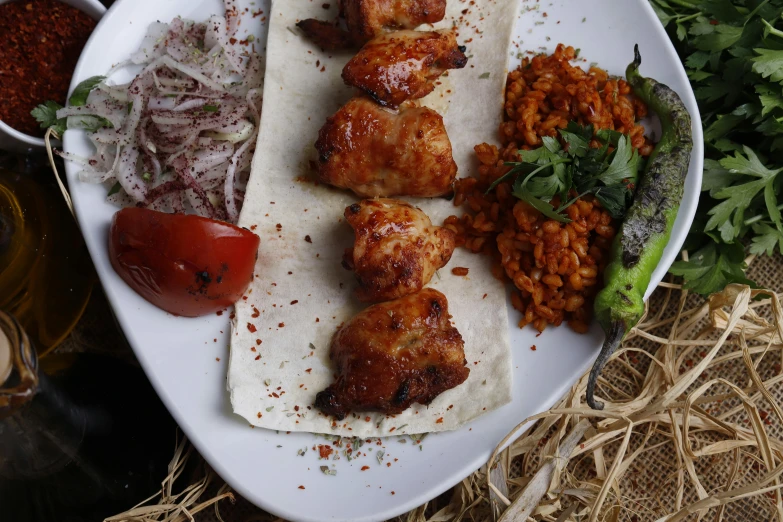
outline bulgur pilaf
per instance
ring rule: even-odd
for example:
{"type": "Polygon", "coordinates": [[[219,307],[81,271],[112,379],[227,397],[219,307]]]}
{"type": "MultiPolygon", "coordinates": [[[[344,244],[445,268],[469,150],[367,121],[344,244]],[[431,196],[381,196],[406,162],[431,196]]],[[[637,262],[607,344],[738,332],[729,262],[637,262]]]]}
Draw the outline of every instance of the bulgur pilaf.
{"type": "MultiPolygon", "coordinates": [[[[573,330],[584,334],[588,329],[592,314],[592,301],[601,286],[601,278],[618,224],[593,196],[583,196],[565,210],[571,223],[562,223],[548,218],[530,205],[512,195],[513,180],[502,181],[491,193],[485,193],[493,182],[511,169],[504,163],[521,161],[519,149],[528,150],[541,146],[544,135],[560,139],[558,129],[565,129],[570,120],[584,126],[592,123],[594,130],[609,129],[628,135],[630,143],[645,158],[655,147],[644,135],[644,128],[638,121],[647,115],[647,106],[631,95],[631,87],[622,79],[611,78],[605,70],[591,66],[587,72],[570,63],[577,55],[575,48],[559,44],[553,55],[524,58],[520,66],[508,75],[505,97],[504,120],[499,130],[502,148],[484,143],[474,147],[480,163],[478,178],[464,178],[456,180],[454,205],[468,207],[463,217],[449,216],[444,225],[456,232],[458,245],[493,256],[498,262],[492,269],[495,276],[513,283],[512,304],[522,315],[518,323],[519,328],[531,324],[541,333],[549,323],[558,327],[565,320],[573,330]]],[[[561,204],[556,195],[550,203],[556,208],[561,204]]],[[[594,138],[589,145],[597,149],[601,144],[594,138]]]]}

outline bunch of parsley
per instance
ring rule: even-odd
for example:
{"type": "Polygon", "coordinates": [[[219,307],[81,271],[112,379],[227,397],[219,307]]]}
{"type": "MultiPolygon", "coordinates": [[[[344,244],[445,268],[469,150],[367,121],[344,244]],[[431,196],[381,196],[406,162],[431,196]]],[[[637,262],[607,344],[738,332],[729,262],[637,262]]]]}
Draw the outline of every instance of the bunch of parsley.
{"type": "Polygon", "coordinates": [[[506,163],[513,168],[489,186],[487,192],[491,191],[502,181],[513,179],[513,195],[531,205],[549,218],[562,222],[571,220],[562,212],[579,197],[592,193],[615,218],[622,219],[633,198],[634,189],[643,160],[632,146],[628,137],[616,131],[603,129],[594,134],[593,125],[582,126],[571,121],[566,128],[559,130],[564,146],[554,137],[542,137],[543,145],[535,150],[519,150],[521,162],[506,163]],[[557,195],[561,203],[557,209],[549,202],[557,195]],[[588,145],[593,138],[601,144],[601,148],[592,148],[588,145]],[[576,197],[568,198],[574,195],[572,191],[576,191],[576,197]]]}
{"type": "Polygon", "coordinates": [[[783,225],[781,221],[783,202],[781,197],[783,144],[783,0],[649,0],[668,32],[685,66],[700,108],[705,140],[705,161],[702,194],[696,218],[685,245],[690,254],[689,261],[676,262],[669,271],[686,279],[686,287],[703,294],[719,291],[728,283],[737,282],[749,283],[744,274],[746,254],[771,255],[777,250],[783,254],[783,225]]]}

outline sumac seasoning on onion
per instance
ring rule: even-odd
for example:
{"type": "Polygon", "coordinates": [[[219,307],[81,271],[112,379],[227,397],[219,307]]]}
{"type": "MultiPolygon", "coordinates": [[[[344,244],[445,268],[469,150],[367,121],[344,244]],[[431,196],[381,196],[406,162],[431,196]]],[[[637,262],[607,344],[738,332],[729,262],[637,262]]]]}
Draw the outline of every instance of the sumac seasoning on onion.
{"type": "Polygon", "coordinates": [[[5,40],[0,49],[0,120],[17,130],[30,135],[43,136],[44,131],[29,113],[38,105],[50,99],[64,105],[73,71],[82,49],[97,22],[77,9],[58,0],[18,0],[0,5],[0,34],[5,40]]]}

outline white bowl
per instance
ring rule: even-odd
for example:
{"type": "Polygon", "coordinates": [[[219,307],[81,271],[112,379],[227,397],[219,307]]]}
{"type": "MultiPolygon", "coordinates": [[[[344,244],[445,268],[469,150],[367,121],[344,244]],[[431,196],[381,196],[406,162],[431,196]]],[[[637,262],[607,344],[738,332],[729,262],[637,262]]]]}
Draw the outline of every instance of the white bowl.
{"type": "MultiPolygon", "coordinates": [[[[0,119],[0,149],[15,152],[27,152],[34,149],[41,149],[45,147],[45,143],[44,139],[23,133],[11,127],[0,119]]],[[[97,0],[61,0],[62,2],[70,5],[78,9],[97,21],[101,19],[103,15],[106,11],[106,7],[97,0]]],[[[0,0],[0,4],[4,4],[12,0],[0,0]]],[[[41,100],[42,103],[47,100],[41,100]]]]}

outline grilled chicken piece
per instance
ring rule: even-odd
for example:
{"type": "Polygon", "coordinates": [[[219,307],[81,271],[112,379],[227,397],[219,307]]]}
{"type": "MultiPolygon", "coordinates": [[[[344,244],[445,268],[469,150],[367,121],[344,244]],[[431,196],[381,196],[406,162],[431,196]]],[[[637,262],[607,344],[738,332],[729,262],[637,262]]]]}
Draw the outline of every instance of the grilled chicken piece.
{"type": "Polygon", "coordinates": [[[344,30],[334,23],[313,19],[305,19],[296,24],[304,33],[308,39],[314,42],[323,49],[329,51],[339,50],[349,48],[353,46],[353,40],[350,33],[344,30]]]}
{"type": "Polygon", "coordinates": [[[433,225],[427,215],[419,209],[402,201],[391,199],[375,199],[362,201],[346,208],[344,216],[355,233],[355,245],[346,250],[343,260],[344,267],[355,272],[359,285],[355,292],[358,299],[364,302],[387,301],[417,292],[429,282],[436,270],[446,265],[450,259],[455,247],[455,235],[451,230],[433,225]]]}
{"type": "Polygon", "coordinates": [[[341,0],[340,4],[342,13],[346,20],[348,29],[354,36],[355,41],[362,44],[370,40],[381,33],[385,29],[412,29],[423,24],[433,24],[440,21],[444,18],[446,9],[446,0],[341,0]]]}
{"type": "Polygon", "coordinates": [[[424,23],[434,24],[445,17],[446,0],[340,0],[340,14],[345,18],[347,30],[340,29],[337,25],[313,19],[304,20],[297,23],[307,37],[326,50],[333,50],[362,45],[383,32],[384,29],[412,29],[424,23]]]}
{"type": "Polygon", "coordinates": [[[414,403],[428,404],[443,392],[457,386],[466,380],[469,374],[463,348],[464,344],[460,333],[450,324],[447,299],[439,292],[430,288],[393,301],[373,305],[355,316],[334,335],[330,348],[330,358],[337,367],[337,379],[332,385],[317,394],[315,404],[320,410],[341,420],[351,411],[361,412],[375,411],[387,414],[398,414],[414,403]]]}
{"type": "Polygon", "coordinates": [[[441,116],[433,110],[422,107],[405,107],[396,112],[384,109],[367,98],[355,97],[328,119],[321,129],[315,145],[319,153],[319,181],[338,187],[350,189],[361,197],[379,197],[402,196],[433,197],[449,193],[457,173],[457,166],[453,159],[451,145],[441,116]]]}
{"type": "Polygon", "coordinates": [[[355,57],[350,60],[342,71],[342,77],[346,84],[356,87],[364,91],[383,106],[396,107],[407,100],[420,98],[432,92],[435,86],[434,81],[446,70],[463,68],[468,62],[463,49],[457,45],[456,37],[452,31],[426,32],[408,30],[381,34],[366,44],[355,57]]]}

